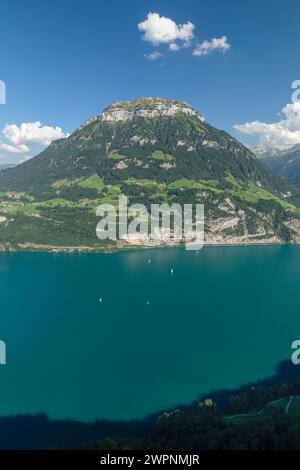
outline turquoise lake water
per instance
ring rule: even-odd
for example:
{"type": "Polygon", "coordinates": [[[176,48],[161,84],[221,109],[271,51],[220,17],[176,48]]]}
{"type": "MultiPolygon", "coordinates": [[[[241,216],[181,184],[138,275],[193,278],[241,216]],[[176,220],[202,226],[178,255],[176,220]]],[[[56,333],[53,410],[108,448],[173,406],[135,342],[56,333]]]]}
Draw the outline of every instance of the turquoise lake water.
{"type": "Polygon", "coordinates": [[[279,362],[290,357],[292,340],[300,338],[300,246],[250,246],[246,247],[207,247],[197,253],[178,249],[147,250],[109,254],[78,254],[74,255],[25,253],[0,253],[0,338],[7,344],[7,365],[0,367],[0,416],[45,412],[52,418],[68,418],[91,421],[97,418],[120,419],[139,418],[168,407],[191,402],[202,394],[223,388],[234,388],[252,381],[269,377],[274,373],[279,362]]]}

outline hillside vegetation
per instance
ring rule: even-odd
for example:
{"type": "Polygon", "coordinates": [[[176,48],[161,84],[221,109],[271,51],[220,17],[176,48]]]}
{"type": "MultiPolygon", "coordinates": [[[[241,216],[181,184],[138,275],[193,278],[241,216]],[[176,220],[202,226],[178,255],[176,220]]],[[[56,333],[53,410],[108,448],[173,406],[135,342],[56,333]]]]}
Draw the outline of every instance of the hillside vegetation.
{"type": "Polygon", "coordinates": [[[206,239],[211,243],[280,242],[295,241],[297,237],[295,229],[297,225],[299,195],[260,161],[245,147],[225,132],[215,129],[196,110],[181,101],[147,98],[130,102],[116,103],[106,109],[102,114],[87,121],[68,138],[55,141],[39,155],[16,167],[0,171],[0,244],[12,247],[22,243],[63,246],[86,246],[102,249],[103,245],[96,237],[95,229],[97,222],[95,211],[97,206],[102,203],[117,205],[119,196],[126,195],[130,204],[138,202],[150,207],[151,203],[205,203],[206,239]]]}

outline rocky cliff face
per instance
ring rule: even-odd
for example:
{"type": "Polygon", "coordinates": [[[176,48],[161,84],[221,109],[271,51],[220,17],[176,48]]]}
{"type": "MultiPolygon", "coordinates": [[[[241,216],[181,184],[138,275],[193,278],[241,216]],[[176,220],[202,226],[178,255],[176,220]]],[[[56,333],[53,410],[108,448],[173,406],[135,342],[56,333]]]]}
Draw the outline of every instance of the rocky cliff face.
{"type": "Polygon", "coordinates": [[[193,116],[199,119],[200,122],[205,122],[205,118],[193,108],[183,101],[158,98],[142,98],[133,101],[117,102],[114,103],[105,109],[99,116],[95,116],[86,121],[81,128],[95,121],[112,122],[125,121],[140,118],[169,117],[175,116],[176,114],[181,113],[187,116],[193,116]]]}
{"type": "Polygon", "coordinates": [[[130,119],[134,119],[139,117],[143,118],[166,117],[172,117],[179,113],[181,113],[187,116],[196,116],[201,122],[205,121],[204,117],[189,105],[182,101],[161,99],[159,98],[145,98],[129,102],[117,102],[106,108],[100,116],[100,120],[109,122],[124,121],[130,119]]]}

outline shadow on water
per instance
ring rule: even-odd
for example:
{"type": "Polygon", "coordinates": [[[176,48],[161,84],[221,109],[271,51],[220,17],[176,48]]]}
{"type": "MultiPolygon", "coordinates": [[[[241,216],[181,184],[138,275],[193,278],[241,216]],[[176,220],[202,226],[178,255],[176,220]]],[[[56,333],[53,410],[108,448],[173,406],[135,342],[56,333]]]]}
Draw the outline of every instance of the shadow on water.
{"type": "MultiPolygon", "coordinates": [[[[72,448],[79,444],[94,442],[107,436],[124,437],[146,437],[150,435],[157,418],[162,412],[147,417],[141,420],[123,421],[111,421],[103,420],[92,423],[86,423],[69,420],[52,420],[48,418],[46,414],[32,415],[20,415],[12,417],[4,417],[0,418],[0,449],[28,449],[63,448],[72,448]]],[[[208,397],[213,398],[216,403],[221,407],[225,406],[229,397],[238,393],[251,386],[266,386],[289,380],[300,379],[300,367],[295,367],[288,359],[279,364],[275,373],[272,377],[242,386],[238,389],[232,390],[225,389],[204,394],[200,397],[197,403],[208,397]]],[[[184,406],[176,408],[186,408],[184,406]]]]}
{"type": "Polygon", "coordinates": [[[86,423],[69,420],[50,420],[45,413],[37,415],[20,415],[13,417],[6,417],[0,418],[0,450],[25,449],[69,448],[73,448],[77,445],[83,443],[94,442],[107,436],[133,437],[149,435],[158,416],[151,416],[141,420],[113,422],[104,420],[91,423],[86,423]]]}
{"type": "Polygon", "coordinates": [[[201,395],[197,402],[202,401],[206,398],[212,398],[220,408],[226,406],[227,402],[230,397],[235,395],[250,387],[264,387],[274,385],[289,380],[300,379],[300,366],[298,367],[292,364],[291,360],[285,360],[280,362],[273,376],[254,382],[250,382],[238,388],[234,389],[223,389],[216,391],[212,391],[208,393],[201,395]]]}

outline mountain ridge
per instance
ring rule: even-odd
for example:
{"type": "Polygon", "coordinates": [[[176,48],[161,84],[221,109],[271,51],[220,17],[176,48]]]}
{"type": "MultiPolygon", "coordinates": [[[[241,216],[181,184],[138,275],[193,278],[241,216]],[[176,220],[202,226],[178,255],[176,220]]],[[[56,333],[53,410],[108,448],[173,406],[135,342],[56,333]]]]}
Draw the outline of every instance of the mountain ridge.
{"type": "Polygon", "coordinates": [[[278,243],[297,239],[298,194],[254,156],[250,150],[227,133],[215,128],[194,108],[183,101],[163,98],[141,98],[133,101],[112,103],[100,115],[89,119],[67,138],[54,141],[40,154],[18,166],[0,172],[0,190],[2,194],[0,201],[0,243],[32,243],[36,245],[100,245],[95,235],[96,219],[95,208],[103,202],[116,205],[120,195],[127,195],[130,203],[144,203],[148,208],[151,203],[204,203],[206,212],[206,243],[278,243]],[[22,234],[17,236],[13,228],[21,228],[22,234]],[[72,225],[76,233],[71,233],[68,224],[72,225]]]}
{"type": "Polygon", "coordinates": [[[67,138],[53,141],[48,148],[32,159],[25,162],[12,171],[8,171],[0,176],[0,190],[7,188],[7,184],[14,186],[14,182],[9,180],[11,175],[17,175],[21,181],[20,186],[16,185],[15,190],[28,190],[32,185],[32,180],[22,186],[22,180],[26,180],[26,170],[39,161],[40,165],[36,165],[37,170],[42,164],[42,159],[50,159],[48,168],[41,168],[42,173],[46,174],[48,169],[54,171],[54,179],[60,175],[53,168],[63,162],[57,158],[54,162],[53,157],[64,152],[71,154],[73,167],[68,166],[66,172],[62,171],[62,177],[68,176],[72,170],[77,177],[81,171],[84,177],[90,165],[94,173],[99,169],[95,163],[100,162],[99,157],[112,157],[113,153],[123,152],[125,158],[137,158],[149,150],[157,150],[173,152],[179,155],[183,153],[193,156],[197,153],[202,159],[201,171],[204,177],[226,177],[226,171],[231,168],[235,177],[250,178],[252,173],[259,174],[262,181],[257,182],[275,191],[279,190],[283,192],[288,188],[282,181],[270,174],[263,165],[254,160],[252,152],[231,136],[224,131],[220,131],[210,125],[199,112],[183,101],[171,99],[153,98],[142,98],[131,101],[116,102],[104,109],[100,115],[89,119],[67,138]],[[86,156],[81,155],[82,151],[90,153],[86,157],[88,165],[77,163],[86,156]],[[213,156],[216,152],[223,153],[222,161],[214,161],[213,156]],[[120,129],[125,131],[121,136],[120,129]],[[91,161],[90,156],[95,158],[91,161]],[[76,166],[80,168],[78,172],[76,166]],[[273,186],[277,184],[279,188],[273,186]]]}
{"type": "Polygon", "coordinates": [[[272,171],[287,181],[287,183],[298,190],[300,190],[300,143],[286,149],[280,150],[276,152],[269,152],[267,151],[260,157],[263,163],[267,165],[272,171]]]}
{"type": "Polygon", "coordinates": [[[144,97],[129,101],[117,101],[106,107],[101,113],[86,120],[79,128],[80,130],[95,121],[106,121],[111,122],[124,121],[129,119],[133,119],[137,117],[154,117],[173,116],[178,112],[188,115],[197,116],[200,121],[204,122],[205,118],[194,108],[184,101],[180,100],[155,97],[144,97]]]}

